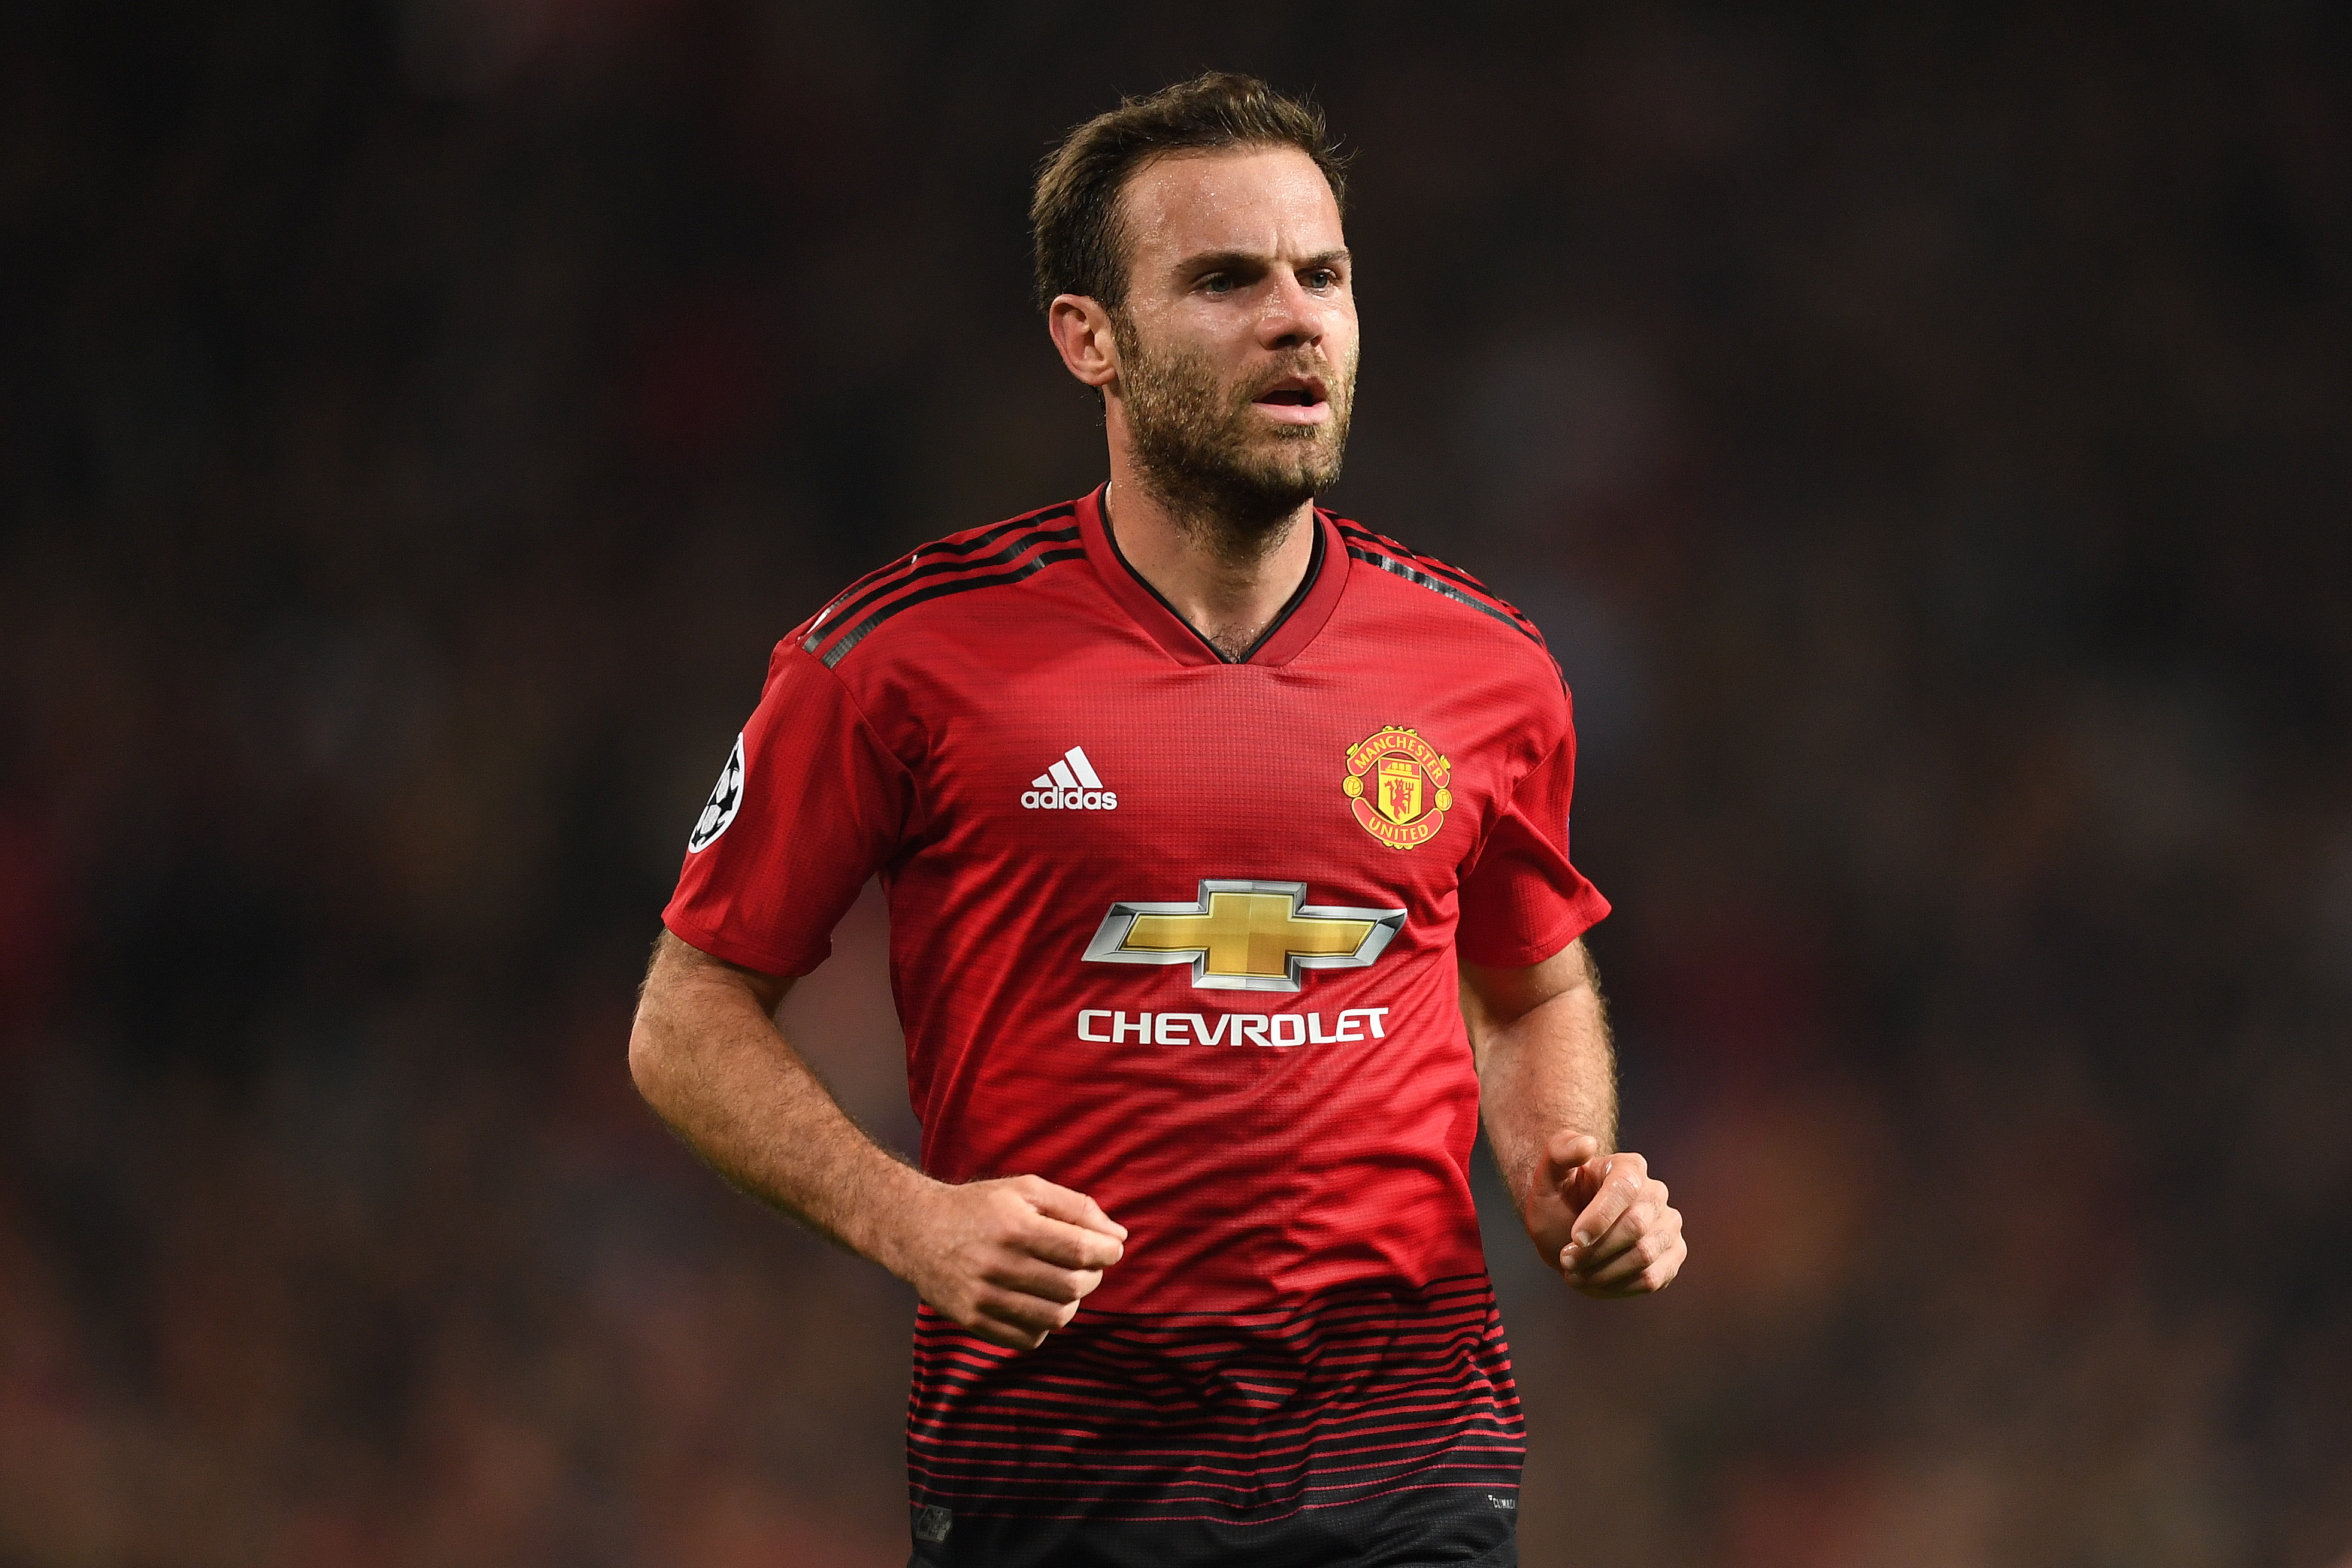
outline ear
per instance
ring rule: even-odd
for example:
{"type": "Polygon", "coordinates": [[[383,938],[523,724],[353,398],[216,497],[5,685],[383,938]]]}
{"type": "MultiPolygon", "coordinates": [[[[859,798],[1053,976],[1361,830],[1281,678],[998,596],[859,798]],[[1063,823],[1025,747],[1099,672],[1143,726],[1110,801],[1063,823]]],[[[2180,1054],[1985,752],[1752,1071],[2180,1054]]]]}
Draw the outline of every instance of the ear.
{"type": "Polygon", "coordinates": [[[1119,373],[1118,353],[1108,313],[1092,298],[1069,294],[1057,295],[1049,308],[1048,330],[1068,371],[1083,384],[1105,390],[1119,373]]]}

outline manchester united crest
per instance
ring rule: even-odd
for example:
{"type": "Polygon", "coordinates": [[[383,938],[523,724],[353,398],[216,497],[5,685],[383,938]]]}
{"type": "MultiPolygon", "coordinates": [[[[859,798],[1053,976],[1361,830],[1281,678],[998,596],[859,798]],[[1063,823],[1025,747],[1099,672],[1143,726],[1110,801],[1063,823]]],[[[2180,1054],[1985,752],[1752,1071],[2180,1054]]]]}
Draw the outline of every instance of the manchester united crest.
{"type": "Polygon", "coordinates": [[[1426,842],[1438,832],[1454,801],[1449,788],[1451,763],[1411,729],[1392,726],[1381,730],[1349,750],[1347,773],[1340,785],[1356,820],[1367,832],[1391,848],[1406,851],[1426,842]]]}

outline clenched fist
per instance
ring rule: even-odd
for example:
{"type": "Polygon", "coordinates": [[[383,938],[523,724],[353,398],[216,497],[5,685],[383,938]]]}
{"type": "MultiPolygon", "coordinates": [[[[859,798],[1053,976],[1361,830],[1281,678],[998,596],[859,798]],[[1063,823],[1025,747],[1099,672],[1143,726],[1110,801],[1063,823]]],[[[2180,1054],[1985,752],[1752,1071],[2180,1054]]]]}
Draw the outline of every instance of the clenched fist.
{"type": "Polygon", "coordinates": [[[1622,1298],[1661,1290],[1675,1278],[1686,1255],[1680,1213],[1669,1205],[1666,1185],[1649,1174],[1643,1155],[1623,1152],[1603,1156],[1593,1136],[1563,1132],[1552,1136],[1522,1201],[1524,1221],[1538,1253],[1575,1289],[1595,1298],[1622,1298]]]}
{"type": "Polygon", "coordinates": [[[932,1184],[910,1207],[898,1247],[897,1271],[936,1310],[988,1342],[1014,1349],[1033,1349],[1075,1317],[1080,1300],[1100,1284],[1104,1270],[1120,1260],[1127,1233],[1089,1197],[1030,1174],[956,1185],[932,1184]]]}

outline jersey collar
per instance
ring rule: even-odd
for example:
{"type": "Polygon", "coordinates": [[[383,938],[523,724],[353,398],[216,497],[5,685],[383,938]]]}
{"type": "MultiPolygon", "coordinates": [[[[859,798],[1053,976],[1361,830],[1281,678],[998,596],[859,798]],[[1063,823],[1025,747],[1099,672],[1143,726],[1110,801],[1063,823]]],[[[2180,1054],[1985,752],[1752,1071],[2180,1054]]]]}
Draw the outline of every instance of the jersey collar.
{"type": "MultiPolygon", "coordinates": [[[[1208,665],[1230,662],[1193,629],[1127,561],[1104,522],[1105,484],[1076,502],[1082,540],[1091,563],[1108,592],[1165,651],[1182,665],[1208,665]]],[[[1242,663],[1263,667],[1285,665],[1305,649],[1329,619],[1345,587],[1348,573],[1344,543],[1328,516],[1318,508],[1313,513],[1317,531],[1307,573],[1294,595],[1242,663]]]]}

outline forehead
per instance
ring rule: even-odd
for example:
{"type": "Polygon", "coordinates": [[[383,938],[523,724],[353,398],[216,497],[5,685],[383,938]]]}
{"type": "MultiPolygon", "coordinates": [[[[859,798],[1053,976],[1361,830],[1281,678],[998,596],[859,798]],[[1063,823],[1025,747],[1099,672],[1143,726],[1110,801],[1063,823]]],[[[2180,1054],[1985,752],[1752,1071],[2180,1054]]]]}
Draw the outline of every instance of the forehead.
{"type": "Polygon", "coordinates": [[[1306,153],[1291,146],[1249,147],[1177,154],[1154,159],[1129,176],[1122,192],[1122,216],[1132,267],[1148,269],[1205,252],[1233,252],[1298,258],[1338,248],[1344,244],[1339,206],[1321,172],[1306,153]]]}

